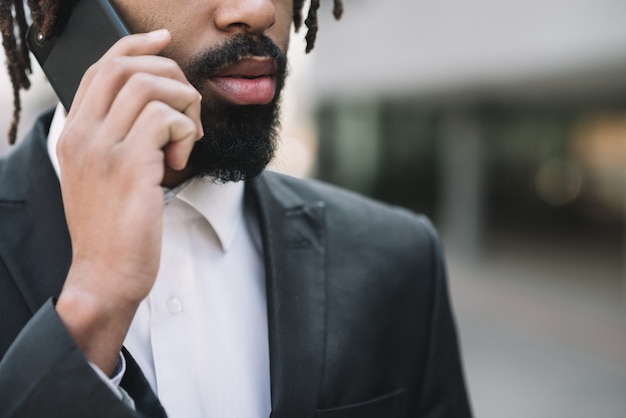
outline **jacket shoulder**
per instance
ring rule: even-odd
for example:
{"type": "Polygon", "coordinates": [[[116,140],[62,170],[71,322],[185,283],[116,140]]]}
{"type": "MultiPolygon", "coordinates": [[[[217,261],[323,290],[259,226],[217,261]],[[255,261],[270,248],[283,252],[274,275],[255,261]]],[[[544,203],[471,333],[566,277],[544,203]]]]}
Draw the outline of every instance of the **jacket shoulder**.
{"type": "Polygon", "coordinates": [[[27,184],[26,179],[33,170],[39,169],[46,165],[51,167],[46,147],[46,142],[49,128],[53,114],[53,109],[50,109],[40,115],[31,130],[9,154],[0,159],[0,201],[8,201],[23,200],[25,196],[27,184]]]}
{"type": "Polygon", "coordinates": [[[264,179],[271,190],[280,189],[279,194],[292,193],[294,201],[301,199],[303,203],[323,202],[326,209],[326,218],[329,234],[335,236],[340,235],[342,240],[349,240],[355,245],[363,245],[363,240],[373,245],[385,246],[385,253],[393,252],[393,247],[422,248],[430,248],[432,256],[441,256],[439,239],[436,230],[428,217],[403,208],[387,204],[346,189],[317,180],[311,179],[302,179],[268,171],[263,174],[264,179]]]}

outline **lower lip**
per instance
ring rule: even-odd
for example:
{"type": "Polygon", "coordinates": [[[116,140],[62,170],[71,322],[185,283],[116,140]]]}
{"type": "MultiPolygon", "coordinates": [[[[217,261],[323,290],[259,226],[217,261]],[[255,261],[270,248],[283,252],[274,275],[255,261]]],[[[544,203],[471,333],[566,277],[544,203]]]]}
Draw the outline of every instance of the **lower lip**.
{"type": "Polygon", "coordinates": [[[276,87],[273,78],[269,76],[262,76],[251,79],[231,77],[219,77],[211,78],[211,83],[218,91],[223,96],[228,100],[236,104],[242,105],[263,104],[269,103],[274,99],[276,87]]]}

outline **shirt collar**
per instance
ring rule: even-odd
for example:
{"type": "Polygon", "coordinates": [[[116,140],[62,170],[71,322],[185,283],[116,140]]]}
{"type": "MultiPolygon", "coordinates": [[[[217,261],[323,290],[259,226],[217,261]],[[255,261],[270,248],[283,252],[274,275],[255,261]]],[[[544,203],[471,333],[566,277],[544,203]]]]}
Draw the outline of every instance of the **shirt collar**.
{"type": "Polygon", "coordinates": [[[65,124],[66,114],[64,107],[59,103],[56,108],[51,123],[48,136],[47,146],[48,152],[51,162],[58,177],[60,178],[60,168],[56,151],[58,140],[65,124]]]}
{"type": "Polygon", "coordinates": [[[217,183],[210,179],[193,178],[177,193],[177,198],[197,210],[211,225],[219,239],[223,251],[228,251],[234,239],[238,226],[242,223],[244,207],[244,182],[217,183]]]}
{"type": "MultiPolygon", "coordinates": [[[[242,222],[243,214],[244,186],[243,182],[216,183],[210,179],[202,179],[194,178],[171,190],[176,197],[183,201],[200,213],[209,223],[216,233],[223,251],[228,251],[234,239],[238,225],[242,222]]],[[[62,105],[58,104],[53,117],[49,131],[47,144],[49,156],[56,173],[60,177],[60,168],[56,151],[56,146],[60,135],[64,127],[66,116],[66,112],[62,105]]]]}

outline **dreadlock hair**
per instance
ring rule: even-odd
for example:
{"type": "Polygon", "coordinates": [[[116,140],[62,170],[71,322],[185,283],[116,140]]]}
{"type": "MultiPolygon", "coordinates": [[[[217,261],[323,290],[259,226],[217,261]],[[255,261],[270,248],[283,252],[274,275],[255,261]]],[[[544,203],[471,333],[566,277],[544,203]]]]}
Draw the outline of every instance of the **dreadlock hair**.
{"type": "MultiPolygon", "coordinates": [[[[15,143],[17,135],[17,128],[20,118],[21,109],[20,90],[30,88],[30,82],[28,77],[31,73],[31,67],[26,37],[28,27],[24,7],[24,0],[0,0],[0,29],[3,46],[6,56],[6,63],[13,90],[13,114],[11,123],[8,133],[8,140],[11,145],[15,143]]],[[[46,37],[54,33],[60,6],[69,0],[27,0],[34,26],[46,37]]],[[[310,52],[314,46],[318,30],[317,12],[320,6],[320,0],[311,0],[307,17],[304,22],[307,28],[306,41],[306,53],[310,52]]],[[[305,0],[293,0],[293,21],[296,33],[302,25],[305,0]]],[[[343,0],[334,0],[333,16],[339,20],[343,12],[343,0]]]]}

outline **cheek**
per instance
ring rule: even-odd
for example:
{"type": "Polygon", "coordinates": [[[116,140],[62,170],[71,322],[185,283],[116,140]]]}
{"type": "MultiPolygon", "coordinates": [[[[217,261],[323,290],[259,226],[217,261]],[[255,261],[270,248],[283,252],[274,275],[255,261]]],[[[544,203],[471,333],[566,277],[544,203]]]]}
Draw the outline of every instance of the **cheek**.
{"type": "Polygon", "coordinates": [[[177,62],[181,66],[185,65],[191,56],[192,55],[191,51],[188,51],[184,48],[190,45],[189,41],[181,37],[173,38],[169,45],[162,51],[160,55],[164,56],[173,60],[177,62]]]}
{"type": "Polygon", "coordinates": [[[285,52],[289,44],[289,39],[291,34],[292,22],[292,7],[279,9],[277,6],[276,15],[276,20],[274,26],[270,30],[270,36],[285,52]]]}
{"type": "Polygon", "coordinates": [[[141,20],[139,19],[140,13],[140,9],[138,4],[134,2],[126,0],[117,0],[113,2],[113,3],[118,13],[126,25],[129,29],[131,33],[137,33],[146,32],[146,30],[143,26],[141,20]]]}
{"type": "Polygon", "coordinates": [[[169,18],[177,11],[175,9],[169,10],[166,5],[159,1],[133,0],[114,0],[113,3],[116,9],[119,13],[122,19],[133,33],[143,33],[162,28],[168,28],[171,32],[169,18]]]}

